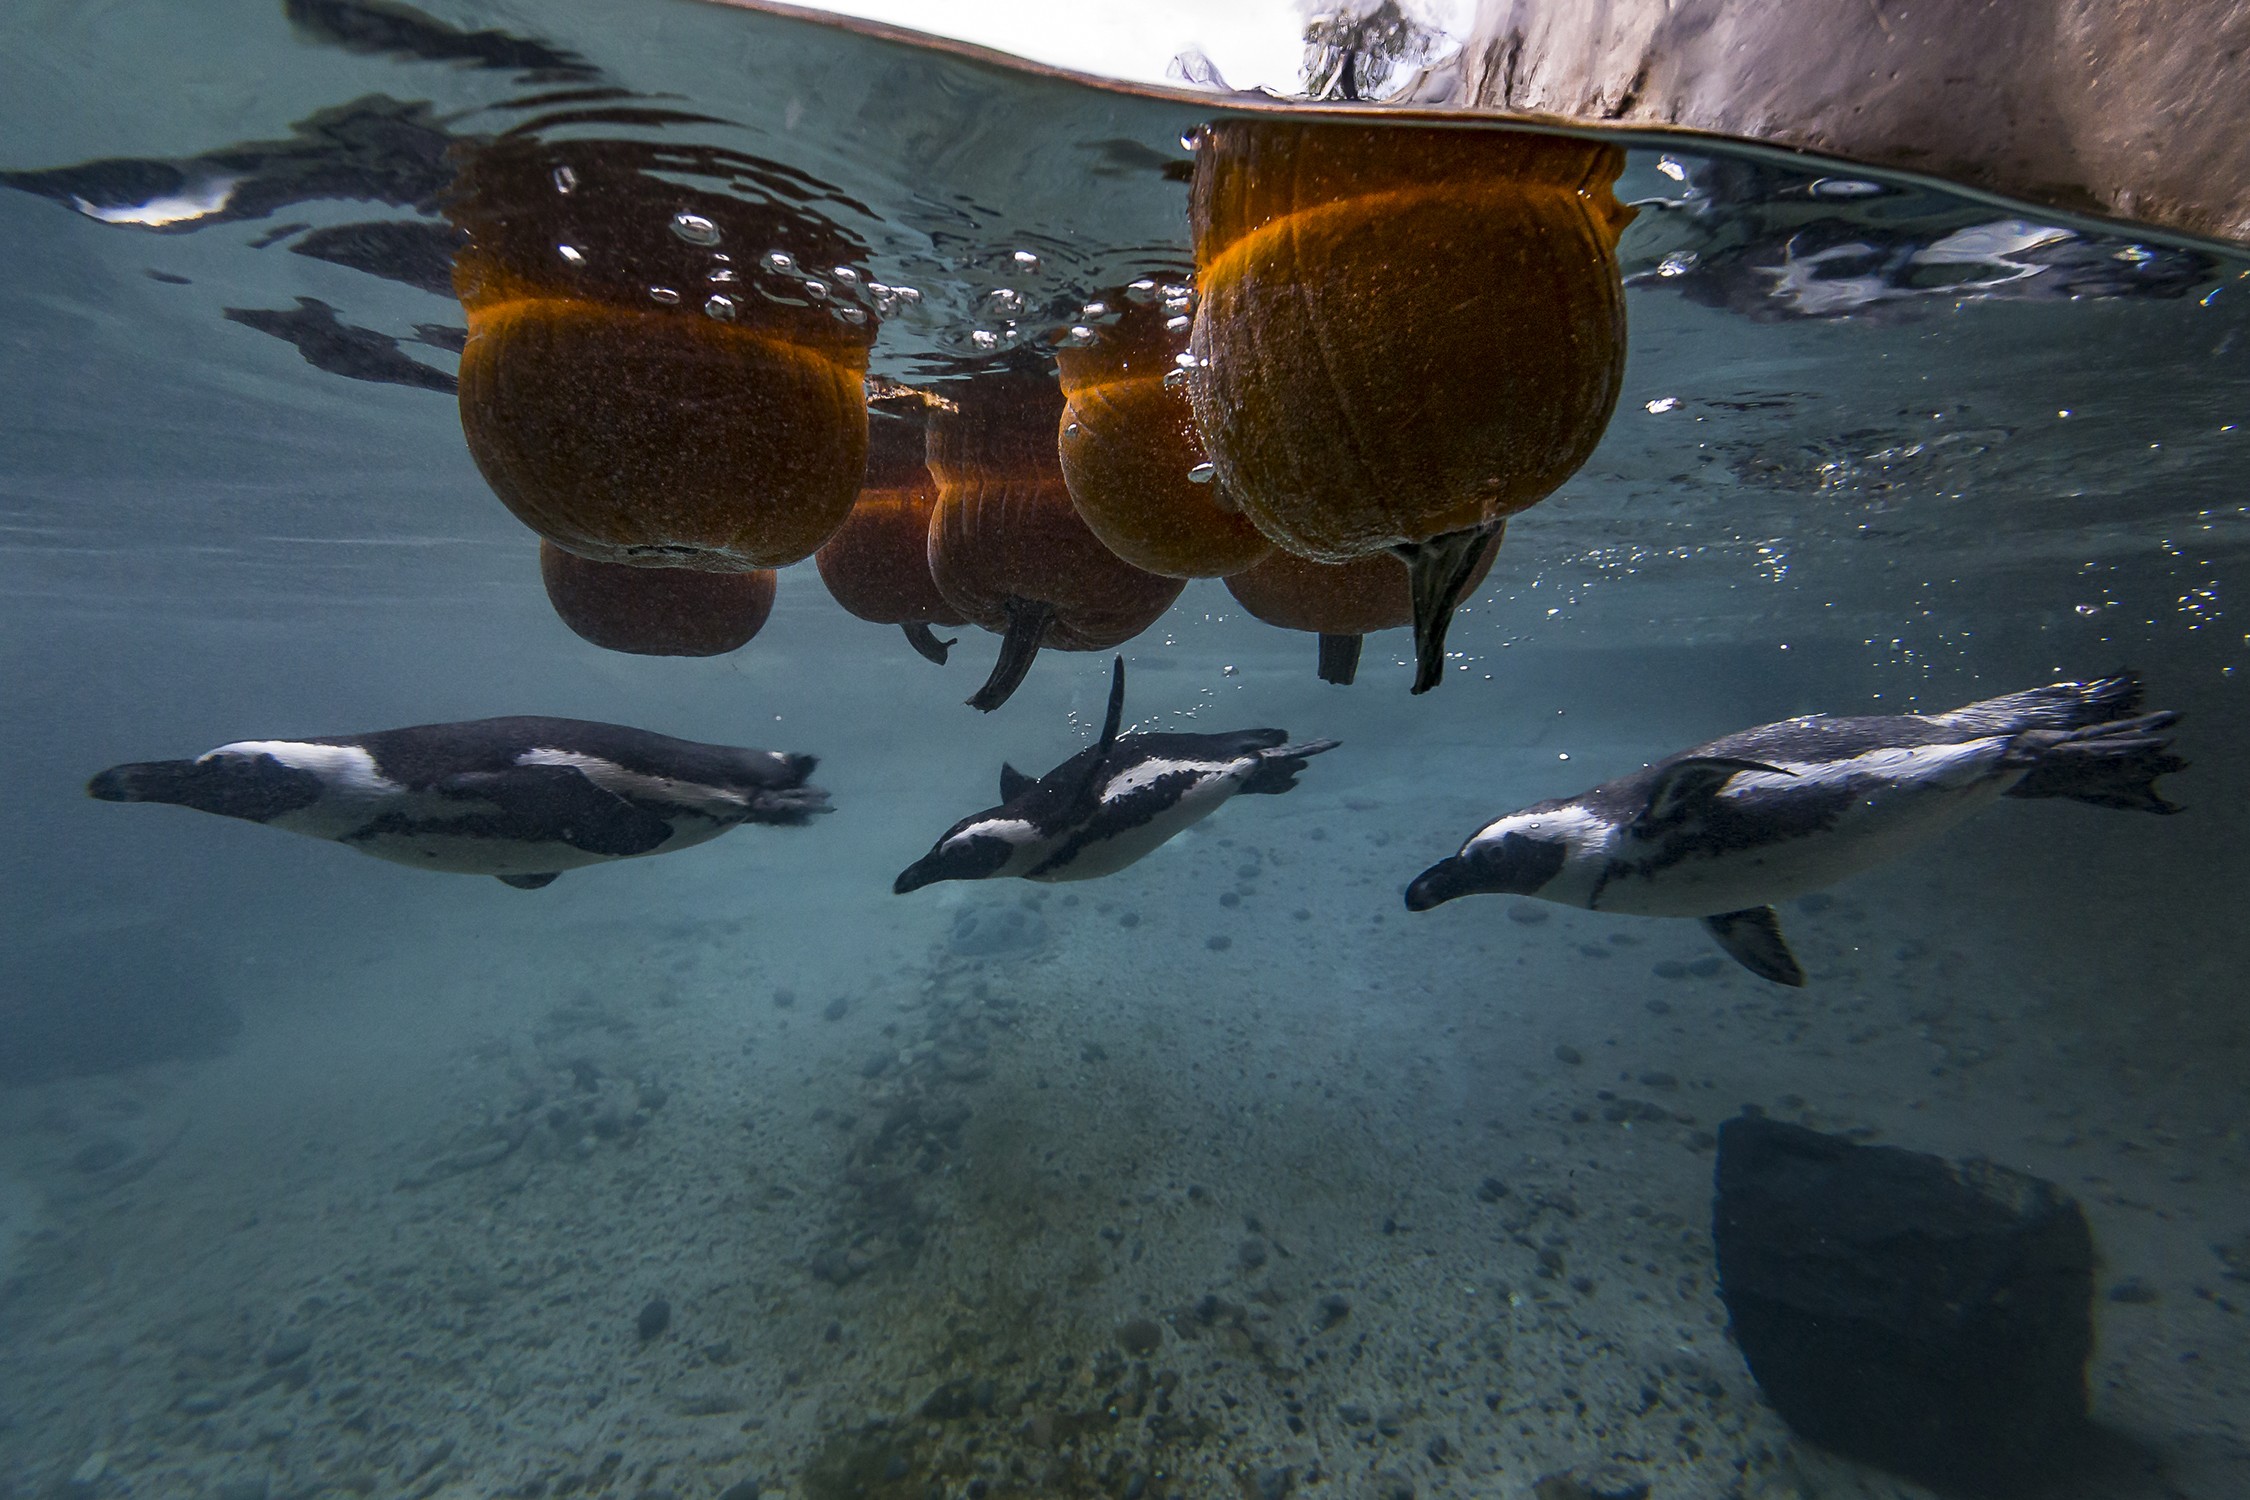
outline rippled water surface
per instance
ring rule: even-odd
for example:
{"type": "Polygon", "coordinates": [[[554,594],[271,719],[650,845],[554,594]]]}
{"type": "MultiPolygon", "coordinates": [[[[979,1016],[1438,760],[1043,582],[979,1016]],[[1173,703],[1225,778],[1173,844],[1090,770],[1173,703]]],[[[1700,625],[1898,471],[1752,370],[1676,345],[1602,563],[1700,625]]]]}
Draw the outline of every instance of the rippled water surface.
{"type": "MultiPolygon", "coordinates": [[[[0,1496],[1612,1496],[1919,1496],[1930,1492],[1795,1436],[1751,1377],[1717,1288],[1711,1230],[1716,1131],[1745,1108],[1844,1137],[2029,1172],[2077,1199],[2094,1242],[2093,1444],[2071,1495],[2228,1497],[2250,1490],[2250,1159],[2246,1151],[2244,631],[2250,264],[2237,254],[1702,138],[1575,139],[1330,119],[1341,182],[1400,201],[1332,242],[1295,223],[1300,291],[1237,320],[1217,173],[1264,150],[1245,197],[1327,182],[1259,100],[1125,93],[791,19],[702,4],[35,3],[0,19],[0,394],[6,985],[0,1021],[0,1496]],[[1904,714],[2130,670],[2171,713],[2173,818],[2051,800],[2002,802],[1880,867],[1779,903],[1801,988],[1758,978],[1693,922],[1485,894],[1415,914],[1400,893],[1484,823],[1740,729],[1804,714],[1904,714]],[[834,811],[517,890],[222,819],[88,799],[102,767],[491,715],[548,715],[814,756],[834,811]],[[1251,614],[1239,566],[1132,568],[1077,518],[1122,348],[1155,425],[1119,493],[1202,511],[1141,540],[1205,560],[1266,549],[1236,494],[1257,484],[1395,515],[1503,408],[1474,482],[1512,516],[1418,693],[1401,567],[1396,617],[1282,629],[1251,614]],[[1242,798],[1097,881],[892,883],[1017,765],[1036,777],[1097,738],[1121,654],[1125,730],[1331,738],[1284,796],[1242,798]],[[947,485],[968,519],[907,549],[922,605],[836,602],[898,581],[831,536],[862,480],[859,502],[947,485]],[[1288,404],[1287,303],[1306,313],[1342,414],[1288,404]],[[634,594],[655,563],[695,597],[674,615],[634,594]],[[1349,687],[1315,637],[1368,632],[1349,687]],[[980,682],[1045,629],[1018,685],[980,682]]],[[[589,814],[479,791],[485,832],[589,814]]]]}

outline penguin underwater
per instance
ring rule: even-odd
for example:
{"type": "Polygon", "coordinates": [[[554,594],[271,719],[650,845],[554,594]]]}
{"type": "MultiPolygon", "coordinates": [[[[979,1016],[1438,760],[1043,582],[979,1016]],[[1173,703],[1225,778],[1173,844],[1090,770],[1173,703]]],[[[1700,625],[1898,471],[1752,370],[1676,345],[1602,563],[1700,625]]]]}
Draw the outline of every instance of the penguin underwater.
{"type": "Polygon", "coordinates": [[[826,792],[807,783],[815,757],[693,742],[619,725],[546,717],[503,717],[323,738],[248,740],[222,745],[194,759],[116,765],[94,776],[86,790],[100,801],[172,803],[337,842],[372,856],[425,869],[493,876],[516,889],[541,889],[565,870],[698,845],[742,823],[801,825],[828,809],[826,792]]]}
{"type": "Polygon", "coordinates": [[[2179,719],[2171,712],[2139,713],[2142,685],[2131,673],[2085,682],[2064,682],[1969,704],[1945,713],[1854,717],[1804,716],[1730,734],[1573,797],[1538,802],[1483,826],[1454,855],[1422,872],[1406,890],[1406,906],[1418,912],[1475,892],[1523,895],[1598,911],[1699,918],[1728,954],[1762,978],[1797,987],[1806,977],[1782,936],[1773,904],[1866,870],[1940,834],[2001,797],[2060,797],[2099,806],[2167,814],[2181,810],[2156,792],[2155,778],[2186,767],[2160,734],[2179,719]]]}
{"type": "Polygon", "coordinates": [[[1001,804],[960,820],[895,880],[894,892],[900,895],[940,881],[1013,876],[1046,882],[1088,879],[1113,873],[1137,861],[1238,794],[1279,794],[1292,789],[1307,758],[1337,747],[1335,739],[1288,743],[1286,730],[1264,728],[1213,734],[1119,733],[1124,697],[1124,663],[1115,657],[1104,728],[1100,739],[1036,780],[1004,763],[1000,775],[1001,804]]]}

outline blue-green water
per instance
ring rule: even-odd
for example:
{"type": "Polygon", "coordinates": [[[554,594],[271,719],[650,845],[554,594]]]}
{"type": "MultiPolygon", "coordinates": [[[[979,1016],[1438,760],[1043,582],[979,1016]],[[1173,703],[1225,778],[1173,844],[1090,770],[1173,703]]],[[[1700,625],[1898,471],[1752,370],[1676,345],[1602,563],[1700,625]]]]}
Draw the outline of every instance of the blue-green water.
{"type": "Polygon", "coordinates": [[[449,285],[455,174],[500,135],[684,143],[764,163],[842,239],[875,320],[874,374],[938,386],[1042,352],[1112,287],[1192,267],[1183,137],[1221,104],[1116,95],[718,7],[238,5],[20,6],[0,26],[0,410],[6,573],[0,1131],[0,1496],[1525,1495],[1558,1474],[1680,1497],[1925,1494],[1791,1436],[1728,1340],[1709,1247],[1713,1131],[1745,1104],[1828,1131],[2035,1172],[2078,1196],[2099,1248],[2092,1413],[2130,1456],[2086,1494],[2233,1496],[2250,1484],[2245,967],[2244,453],[2250,452],[2250,273],[2238,257],[1700,142],[1635,139],[1618,186],[1629,354],[1615,415],[1585,467],[1520,519],[1454,627],[1445,685],[1411,698],[1406,632],[1373,635],[1354,687],[1319,682],[1307,637],[1262,626],[1206,579],[1126,645],[1129,726],[1337,737],[1288,796],[1238,800],[1136,866],[1086,885],[951,884],[893,897],[891,877],[990,795],[1000,761],[1041,772],[1092,739],[1110,655],[1045,652],[999,712],[965,709],[995,642],[971,627],[942,670],[833,604],[809,561],[782,570],[772,619],[740,652],[698,660],[605,653],[555,619],[529,533],[481,477],[451,393],[464,314],[449,285]],[[2181,721],[2174,819],[2015,801],[1783,915],[1811,983],[1785,991],[1723,961],[1698,926],[1487,898],[1409,915],[1403,885],[1487,820],[1738,728],[1799,714],[1921,711],[2130,667],[2181,721]],[[229,743],[534,712],[818,755],[833,816],[569,875],[541,892],[394,866],[241,822],[89,801],[94,771],[229,743]]]}

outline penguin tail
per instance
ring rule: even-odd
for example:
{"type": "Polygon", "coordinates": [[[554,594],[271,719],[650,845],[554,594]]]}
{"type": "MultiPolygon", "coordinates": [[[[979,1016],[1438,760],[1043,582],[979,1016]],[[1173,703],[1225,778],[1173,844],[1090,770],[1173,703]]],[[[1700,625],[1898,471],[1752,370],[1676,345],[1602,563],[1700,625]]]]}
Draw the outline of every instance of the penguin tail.
{"type": "Polygon", "coordinates": [[[2156,790],[2157,777],[2187,768],[2188,762],[2170,752],[2171,740],[2162,733],[2178,721],[2177,713],[2160,712],[2068,730],[2028,729],[2015,735],[2008,746],[2007,760],[2029,767],[2023,777],[2004,795],[2022,798],[2058,797],[2106,807],[2168,815],[2183,810],[2156,790]]]}
{"type": "Polygon", "coordinates": [[[804,826],[816,815],[832,812],[827,791],[816,786],[801,785],[792,787],[758,790],[750,794],[743,822],[779,826],[804,826]]]}
{"type": "Polygon", "coordinates": [[[1259,764],[1241,786],[1240,791],[1245,794],[1279,794],[1291,790],[1309,758],[1337,747],[1341,743],[1333,738],[1280,745],[1258,751],[1259,764]]]}

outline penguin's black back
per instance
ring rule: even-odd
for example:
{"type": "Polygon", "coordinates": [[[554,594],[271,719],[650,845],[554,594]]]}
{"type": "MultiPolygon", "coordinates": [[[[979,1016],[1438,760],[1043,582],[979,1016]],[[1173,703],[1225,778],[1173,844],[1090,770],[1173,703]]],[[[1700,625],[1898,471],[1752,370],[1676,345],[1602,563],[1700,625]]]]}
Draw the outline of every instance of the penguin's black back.
{"type": "Polygon", "coordinates": [[[382,778],[413,790],[427,789],[451,776],[512,770],[527,751],[548,750],[600,758],[633,773],[715,786],[782,789],[800,786],[816,765],[815,757],[689,741],[622,725],[542,716],[511,716],[308,739],[302,742],[365,749],[382,778]]]}

